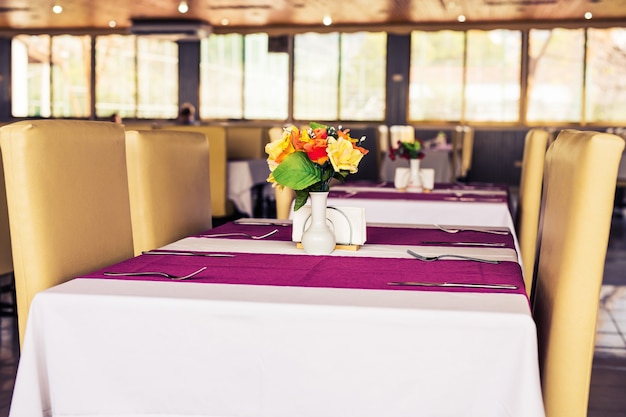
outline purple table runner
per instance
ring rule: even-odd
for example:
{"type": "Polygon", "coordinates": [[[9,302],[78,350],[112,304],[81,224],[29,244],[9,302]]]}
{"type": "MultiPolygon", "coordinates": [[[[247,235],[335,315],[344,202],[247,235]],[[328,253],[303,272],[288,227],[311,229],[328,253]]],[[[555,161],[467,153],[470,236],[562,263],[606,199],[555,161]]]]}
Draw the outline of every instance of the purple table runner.
{"type": "Polygon", "coordinates": [[[473,262],[443,260],[435,262],[424,262],[413,259],[373,258],[351,257],[287,255],[237,253],[235,257],[206,257],[159,255],[142,255],[84,276],[82,278],[93,278],[162,281],[170,279],[156,276],[126,277],[107,277],[102,272],[132,272],[161,271],[182,276],[205,266],[207,269],[186,282],[313,287],[369,289],[477,292],[494,292],[525,293],[520,267],[516,262],[503,262],[499,264],[489,264],[473,262]],[[468,288],[406,287],[388,286],[389,281],[418,281],[441,282],[478,283],[485,284],[502,283],[518,285],[518,290],[501,290],[468,288]]]}
{"type": "MultiPolygon", "coordinates": [[[[515,248],[512,234],[500,235],[471,231],[465,231],[453,234],[436,229],[393,227],[385,227],[367,226],[367,244],[413,245],[426,245],[445,246],[445,243],[455,244],[462,243],[502,243],[507,248],[515,248]]],[[[254,235],[263,235],[275,229],[279,232],[263,240],[292,241],[292,226],[254,225],[237,224],[230,222],[206,232],[206,234],[237,233],[246,233],[254,235]]],[[[232,236],[227,239],[249,239],[245,237],[232,236]]]]}
{"type": "Polygon", "coordinates": [[[345,185],[352,189],[351,191],[337,190],[330,189],[329,198],[354,199],[377,199],[400,200],[439,201],[468,202],[507,203],[508,199],[507,195],[502,195],[502,191],[508,191],[507,187],[493,184],[467,184],[439,183],[435,184],[435,190],[450,190],[449,194],[441,192],[436,193],[420,192],[422,193],[404,192],[389,192],[394,188],[392,183],[349,183],[345,185]],[[360,187],[368,187],[362,191],[353,192],[360,187]],[[488,195],[483,192],[493,191],[498,194],[488,195]],[[372,190],[371,187],[381,188],[380,192],[372,190]],[[455,194],[454,191],[463,191],[462,195],[455,194]],[[472,190],[480,191],[482,193],[471,193],[472,190]]]}
{"type": "MultiPolygon", "coordinates": [[[[161,281],[170,279],[156,276],[128,277],[107,277],[103,272],[133,272],[160,271],[178,275],[185,275],[205,266],[208,268],[190,280],[181,282],[289,286],[366,289],[472,292],[499,292],[525,294],[520,265],[514,261],[491,264],[453,260],[442,260],[434,262],[425,262],[414,259],[375,258],[340,256],[317,256],[239,253],[234,257],[211,257],[164,255],[142,255],[81,277],[91,278],[161,281]],[[511,284],[519,286],[517,290],[500,290],[496,289],[388,286],[390,281],[413,281],[494,284],[511,284]]],[[[464,242],[469,240],[507,243],[507,247],[513,247],[512,236],[491,235],[475,232],[451,235],[441,231],[428,229],[368,227],[368,243],[417,245],[422,241],[458,241],[461,235],[464,242]]],[[[291,227],[264,225],[240,225],[229,223],[206,232],[211,234],[239,232],[264,234],[276,227],[280,231],[267,239],[291,241],[291,227]]]]}

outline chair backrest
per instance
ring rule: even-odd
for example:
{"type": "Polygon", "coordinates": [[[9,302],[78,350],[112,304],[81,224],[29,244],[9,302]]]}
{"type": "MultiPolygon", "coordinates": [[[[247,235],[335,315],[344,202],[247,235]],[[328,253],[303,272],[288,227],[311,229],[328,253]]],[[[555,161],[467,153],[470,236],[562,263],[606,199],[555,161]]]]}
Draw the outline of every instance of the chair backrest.
{"type": "Polygon", "coordinates": [[[618,165],[624,146],[624,139],[614,135],[587,131],[563,130],[549,147],[545,159],[543,194],[540,222],[540,234],[538,262],[533,293],[533,313],[538,330],[539,358],[546,417],[585,417],[587,412],[599,299],[611,222],[618,165]]]}
{"type": "Polygon", "coordinates": [[[230,160],[257,159],[266,157],[265,150],[266,139],[267,137],[264,133],[264,128],[260,127],[240,127],[232,126],[226,128],[227,155],[227,159],[230,160]]]}
{"type": "Polygon", "coordinates": [[[202,232],[212,228],[209,157],[209,145],[204,134],[197,132],[186,132],[162,130],[150,131],[126,131],[126,152],[134,249],[136,254],[166,245],[191,234],[202,232]]]}
{"type": "Polygon", "coordinates": [[[282,187],[276,186],[275,189],[276,211],[276,219],[289,219],[290,217],[292,204],[295,198],[295,191],[288,187],[282,187]]]}
{"type": "Polygon", "coordinates": [[[273,126],[268,129],[268,138],[270,142],[271,142],[282,139],[284,130],[284,128],[279,126],[273,126]]]}
{"type": "Polygon", "coordinates": [[[533,280],[534,266],[536,255],[540,206],[542,195],[542,188],[545,156],[549,135],[549,131],[539,128],[532,128],[526,133],[522,164],[515,223],[524,273],[524,277],[527,293],[530,297],[533,280]]]}
{"type": "Polygon", "coordinates": [[[232,204],[229,203],[227,196],[227,158],[226,131],[223,126],[189,125],[168,125],[160,128],[159,130],[166,130],[187,131],[204,133],[209,143],[210,177],[211,199],[211,209],[213,217],[225,217],[231,215],[233,211],[232,204]]]}
{"type": "Polygon", "coordinates": [[[1,148],[0,149],[0,276],[2,276],[13,272],[13,265],[11,247],[9,224],[5,182],[4,175],[4,171],[2,159],[1,148]]]}
{"type": "Polygon", "coordinates": [[[4,166],[15,278],[20,337],[23,338],[30,304],[36,293],[80,275],[132,257],[133,249],[123,126],[108,122],[68,120],[35,120],[14,123],[0,128],[0,141],[4,166]]]}
{"type": "Polygon", "coordinates": [[[474,128],[467,126],[456,126],[455,130],[452,133],[452,150],[451,154],[452,162],[452,168],[453,176],[452,181],[461,180],[466,180],[472,165],[474,137],[474,128]]]}

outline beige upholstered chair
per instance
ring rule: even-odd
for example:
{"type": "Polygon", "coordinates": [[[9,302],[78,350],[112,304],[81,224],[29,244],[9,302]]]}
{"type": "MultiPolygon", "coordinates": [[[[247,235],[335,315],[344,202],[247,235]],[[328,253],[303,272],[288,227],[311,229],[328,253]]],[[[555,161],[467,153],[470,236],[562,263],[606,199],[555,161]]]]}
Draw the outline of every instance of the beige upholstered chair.
{"type": "Polygon", "coordinates": [[[6,196],[6,192],[2,159],[0,151],[0,276],[3,280],[0,284],[0,298],[4,293],[4,297],[0,302],[0,317],[5,316],[16,316],[15,293],[13,267],[9,226],[8,212],[6,196]]]}
{"type": "Polygon", "coordinates": [[[204,134],[197,132],[186,132],[162,130],[150,131],[126,131],[126,152],[134,249],[136,254],[166,245],[191,234],[202,232],[212,228],[209,157],[209,145],[204,134]]]}
{"type": "Polygon", "coordinates": [[[293,189],[286,187],[275,187],[276,209],[276,219],[289,219],[291,212],[291,208],[293,201],[295,198],[295,193],[293,189]]]}
{"type": "Polygon", "coordinates": [[[618,166],[624,145],[624,139],[612,134],[564,130],[550,146],[546,154],[538,262],[533,295],[533,313],[538,329],[539,356],[543,395],[547,417],[585,417],[587,412],[599,298],[610,228],[618,166]]]}
{"type": "Polygon", "coordinates": [[[274,126],[268,129],[268,138],[270,142],[282,139],[284,130],[284,128],[279,126],[274,126]]]}
{"type": "Polygon", "coordinates": [[[0,128],[0,141],[4,165],[15,277],[20,337],[23,340],[31,300],[38,292],[80,275],[132,257],[133,250],[123,126],[108,122],[68,120],[36,120],[17,122],[0,128]]]}
{"type": "Polygon", "coordinates": [[[217,217],[226,217],[232,214],[234,210],[227,197],[227,158],[226,131],[223,126],[189,125],[170,125],[160,128],[160,130],[170,130],[198,132],[205,134],[209,144],[211,203],[212,216],[217,217]]]}
{"type": "Polygon", "coordinates": [[[523,155],[515,225],[518,238],[524,272],[524,276],[527,294],[530,296],[533,280],[534,265],[536,256],[539,215],[542,193],[542,189],[545,155],[549,136],[549,132],[540,128],[532,128],[526,133],[523,155]]]}
{"type": "Polygon", "coordinates": [[[260,127],[240,127],[232,126],[226,128],[227,158],[229,160],[257,159],[266,157],[265,151],[266,137],[264,133],[264,129],[260,127]]]}
{"type": "Polygon", "coordinates": [[[457,126],[452,135],[452,150],[451,154],[452,162],[452,170],[453,176],[452,181],[465,181],[471,169],[473,156],[474,130],[471,126],[457,126]]]}

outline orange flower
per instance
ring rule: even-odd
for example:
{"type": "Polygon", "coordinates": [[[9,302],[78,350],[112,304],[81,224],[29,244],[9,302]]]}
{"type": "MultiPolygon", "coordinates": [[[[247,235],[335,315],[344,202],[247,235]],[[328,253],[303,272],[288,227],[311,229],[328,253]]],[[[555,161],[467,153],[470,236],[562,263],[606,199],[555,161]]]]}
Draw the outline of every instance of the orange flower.
{"type": "Polygon", "coordinates": [[[326,139],[327,137],[327,130],[324,128],[315,128],[317,129],[313,129],[314,138],[319,139],[326,139]]]}
{"type": "Polygon", "coordinates": [[[304,150],[311,161],[320,165],[323,165],[328,159],[328,155],[326,151],[327,145],[327,139],[316,139],[304,145],[304,150]]]}

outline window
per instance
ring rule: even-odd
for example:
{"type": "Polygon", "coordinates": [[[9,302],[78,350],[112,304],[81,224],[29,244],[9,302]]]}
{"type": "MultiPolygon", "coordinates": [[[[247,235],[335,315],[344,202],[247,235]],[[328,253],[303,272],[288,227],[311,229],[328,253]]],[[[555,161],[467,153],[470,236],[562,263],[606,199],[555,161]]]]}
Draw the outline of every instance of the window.
{"type": "Polygon", "coordinates": [[[107,118],[113,113],[118,112],[122,118],[135,117],[136,107],[135,103],[136,91],[135,77],[136,71],[135,52],[135,36],[109,35],[105,36],[97,36],[96,42],[96,117],[107,118]]]}
{"type": "Polygon", "coordinates": [[[424,121],[462,120],[464,54],[464,44],[465,36],[464,32],[447,31],[429,32],[414,31],[411,36],[411,59],[409,93],[409,120],[424,121]]]}
{"type": "Polygon", "coordinates": [[[138,38],[137,61],[137,89],[138,93],[137,102],[138,106],[136,117],[143,118],[167,118],[172,119],[178,116],[178,44],[174,41],[147,36],[138,38]]]}
{"type": "Polygon", "coordinates": [[[16,35],[12,41],[12,111],[14,117],[88,117],[90,113],[90,49],[90,36],[82,36],[16,35]]]}
{"type": "Polygon", "coordinates": [[[89,117],[91,113],[90,107],[91,63],[91,36],[73,36],[65,35],[52,37],[52,115],[56,117],[89,117]]]}
{"type": "Polygon", "coordinates": [[[178,47],[174,41],[156,38],[116,35],[108,35],[96,37],[96,116],[106,118],[117,111],[123,118],[129,117],[152,118],[176,118],[178,110],[178,47]]]}
{"type": "Polygon", "coordinates": [[[383,120],[385,116],[386,33],[357,32],[348,34],[330,33],[326,34],[310,33],[296,35],[294,42],[294,118],[298,120],[383,120]]]}
{"type": "Polygon", "coordinates": [[[294,42],[294,118],[298,120],[334,120],[338,119],[339,79],[339,33],[333,33],[323,34],[311,33],[296,35],[294,42]]]}
{"type": "Polygon", "coordinates": [[[387,38],[385,33],[357,32],[359,33],[341,34],[341,48],[340,103],[340,120],[357,120],[361,121],[372,120],[383,121],[385,116],[386,82],[386,42],[387,38]]]}
{"type": "Polygon", "coordinates": [[[244,119],[268,119],[285,120],[288,116],[289,72],[289,57],[287,53],[268,52],[268,34],[251,34],[244,37],[244,60],[245,64],[244,75],[244,119]]]}
{"type": "Polygon", "coordinates": [[[529,33],[529,59],[526,120],[533,123],[542,122],[580,122],[582,114],[582,96],[584,61],[584,29],[566,29],[538,30],[533,29],[529,33]]]}
{"type": "Polygon", "coordinates": [[[201,41],[200,86],[200,117],[204,119],[226,119],[230,118],[239,119],[243,117],[243,56],[242,51],[243,39],[242,35],[236,34],[214,35],[201,41]]]}
{"type": "Polygon", "coordinates": [[[606,123],[626,123],[626,28],[611,28],[609,29],[588,29],[586,86],[586,111],[585,118],[587,122],[606,123]]]}
{"type": "Polygon", "coordinates": [[[519,121],[520,101],[521,53],[521,32],[508,30],[495,30],[487,31],[469,30],[467,34],[467,49],[464,115],[463,119],[472,122],[515,122],[519,121]]]}

